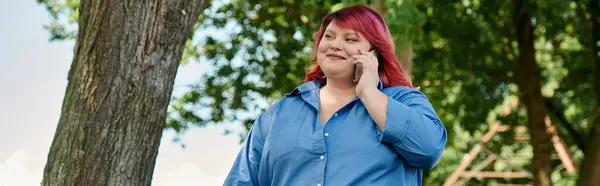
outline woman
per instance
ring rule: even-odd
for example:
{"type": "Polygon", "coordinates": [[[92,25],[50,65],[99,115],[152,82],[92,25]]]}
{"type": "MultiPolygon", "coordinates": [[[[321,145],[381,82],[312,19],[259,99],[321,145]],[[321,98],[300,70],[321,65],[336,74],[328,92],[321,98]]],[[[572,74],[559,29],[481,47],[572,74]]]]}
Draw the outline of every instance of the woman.
{"type": "Polygon", "coordinates": [[[317,63],[307,75],[304,83],[278,101],[256,120],[243,147],[239,153],[227,178],[224,185],[275,185],[279,186],[298,185],[331,186],[352,185],[422,185],[422,170],[433,168],[443,152],[446,142],[446,130],[426,97],[419,91],[413,88],[400,66],[394,53],[394,47],[390,33],[381,15],[366,6],[356,5],[339,10],[326,16],[315,36],[314,56],[317,63]],[[358,82],[353,81],[355,63],[363,72],[358,82]]]}

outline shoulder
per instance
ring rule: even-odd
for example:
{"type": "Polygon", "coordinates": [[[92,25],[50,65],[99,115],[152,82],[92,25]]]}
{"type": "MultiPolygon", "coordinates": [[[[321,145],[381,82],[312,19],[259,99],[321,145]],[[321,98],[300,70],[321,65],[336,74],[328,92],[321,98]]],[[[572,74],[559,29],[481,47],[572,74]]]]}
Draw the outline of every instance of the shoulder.
{"type": "Polygon", "coordinates": [[[264,115],[270,118],[273,120],[278,116],[283,116],[291,114],[296,112],[300,109],[305,107],[300,106],[305,105],[301,93],[290,93],[276,100],[269,106],[267,108],[262,115],[264,115]]]}
{"type": "Polygon", "coordinates": [[[402,86],[391,86],[393,87],[389,87],[383,88],[382,92],[388,96],[389,96],[397,100],[403,100],[412,98],[416,97],[420,97],[424,98],[426,97],[421,91],[414,88],[402,86]]]}
{"type": "Polygon", "coordinates": [[[288,107],[298,101],[298,97],[296,96],[284,96],[279,99],[274,101],[267,109],[265,112],[265,114],[275,114],[286,107],[288,107]]]}
{"type": "Polygon", "coordinates": [[[258,121],[254,123],[259,128],[264,139],[266,139],[269,134],[273,130],[277,131],[282,125],[287,125],[289,121],[299,116],[299,114],[305,114],[309,112],[303,112],[307,107],[300,95],[287,95],[276,100],[269,106],[266,109],[258,118],[258,121]]]}

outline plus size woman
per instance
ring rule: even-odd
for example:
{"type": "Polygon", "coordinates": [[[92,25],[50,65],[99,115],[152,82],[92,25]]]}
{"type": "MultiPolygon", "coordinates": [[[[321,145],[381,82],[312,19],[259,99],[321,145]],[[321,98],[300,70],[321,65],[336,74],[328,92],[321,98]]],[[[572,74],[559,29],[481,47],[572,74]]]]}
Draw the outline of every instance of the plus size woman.
{"type": "Polygon", "coordinates": [[[413,87],[398,62],[390,32],[382,16],[375,11],[363,5],[356,5],[341,9],[324,17],[320,28],[315,34],[313,51],[316,63],[306,75],[305,82],[276,102],[257,118],[223,185],[268,185],[287,186],[302,185],[325,186],[366,185],[399,185],[404,186],[421,185],[423,170],[433,168],[439,159],[445,147],[447,137],[445,128],[425,95],[413,87]],[[357,76],[355,68],[360,68],[357,76]]]}

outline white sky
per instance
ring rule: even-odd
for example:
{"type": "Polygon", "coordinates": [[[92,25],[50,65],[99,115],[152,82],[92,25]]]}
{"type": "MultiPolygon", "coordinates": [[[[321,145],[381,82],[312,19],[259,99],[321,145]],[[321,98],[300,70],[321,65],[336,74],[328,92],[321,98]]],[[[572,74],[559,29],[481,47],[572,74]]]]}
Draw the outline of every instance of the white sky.
{"type": "MultiPolygon", "coordinates": [[[[67,83],[66,78],[71,63],[73,42],[48,42],[49,33],[41,27],[50,21],[45,9],[33,0],[0,0],[0,70],[0,186],[22,186],[39,185],[48,152],[59,116],[65,89],[67,83]]],[[[182,140],[186,145],[185,149],[171,142],[173,135],[172,131],[165,133],[159,152],[153,182],[155,186],[221,185],[240,147],[238,134],[223,135],[224,129],[242,130],[240,126],[231,124],[192,129],[183,136],[182,140]]],[[[180,67],[176,81],[176,88],[196,81],[203,68],[196,63],[180,67]]]]}

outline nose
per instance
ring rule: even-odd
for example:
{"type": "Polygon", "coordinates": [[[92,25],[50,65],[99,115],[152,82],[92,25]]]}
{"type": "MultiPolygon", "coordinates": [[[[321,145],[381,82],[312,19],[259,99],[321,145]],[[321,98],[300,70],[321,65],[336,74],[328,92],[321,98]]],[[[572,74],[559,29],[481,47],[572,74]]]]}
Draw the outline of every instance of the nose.
{"type": "Polygon", "coordinates": [[[341,51],[341,47],[339,45],[333,44],[331,45],[331,49],[333,49],[335,51],[341,51]]]}
{"type": "Polygon", "coordinates": [[[330,46],[331,49],[335,51],[341,51],[342,49],[342,48],[338,41],[336,40],[337,41],[332,41],[331,45],[330,46]]]}

